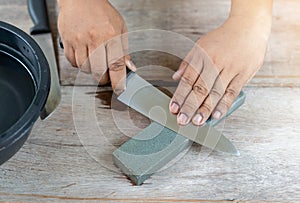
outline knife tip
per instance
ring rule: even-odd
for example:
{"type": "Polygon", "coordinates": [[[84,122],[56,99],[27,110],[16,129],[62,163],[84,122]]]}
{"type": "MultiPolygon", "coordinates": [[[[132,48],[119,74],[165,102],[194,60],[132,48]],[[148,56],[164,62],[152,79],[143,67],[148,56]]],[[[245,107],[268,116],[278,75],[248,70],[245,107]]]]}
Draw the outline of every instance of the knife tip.
{"type": "Polygon", "coordinates": [[[233,145],[232,149],[230,153],[235,156],[240,156],[240,153],[234,145],[233,145]]]}
{"type": "Polygon", "coordinates": [[[240,153],[237,149],[236,152],[232,155],[239,156],[240,156],[240,153]]]}
{"type": "Polygon", "coordinates": [[[234,145],[232,145],[229,150],[228,148],[227,150],[222,152],[229,154],[236,156],[240,156],[240,152],[238,151],[234,145]]]}

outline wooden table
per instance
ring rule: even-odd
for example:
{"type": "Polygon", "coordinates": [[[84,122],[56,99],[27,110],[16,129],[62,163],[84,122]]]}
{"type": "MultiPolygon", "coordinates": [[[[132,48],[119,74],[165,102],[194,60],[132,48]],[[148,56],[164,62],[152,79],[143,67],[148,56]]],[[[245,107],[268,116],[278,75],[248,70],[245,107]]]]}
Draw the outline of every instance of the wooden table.
{"type": "MultiPolygon", "coordinates": [[[[114,119],[119,114],[109,107],[111,92],[109,88],[96,89],[93,80],[87,74],[75,81],[78,72],[66,61],[61,50],[56,47],[59,60],[62,96],[62,101],[56,112],[47,121],[37,121],[28,140],[22,149],[11,159],[0,167],[0,201],[77,201],[140,202],[228,202],[264,201],[275,202],[300,201],[300,126],[300,17],[299,12],[300,2],[296,0],[276,0],[274,4],[274,24],[265,63],[263,67],[245,89],[247,100],[245,104],[227,120],[222,132],[235,143],[241,154],[237,157],[209,151],[195,144],[180,158],[170,166],[154,175],[141,186],[133,186],[119,170],[112,165],[111,152],[140,130],[149,124],[149,120],[130,110],[131,125],[127,125],[120,119],[114,119]],[[87,114],[91,110],[95,114],[87,114]]],[[[173,31],[194,40],[222,23],[226,17],[230,6],[229,1],[221,0],[206,1],[190,0],[183,1],[179,0],[162,1],[158,0],[136,0],[128,1],[114,0],[112,1],[124,16],[130,31],[152,28],[173,31]]],[[[0,0],[0,19],[27,30],[32,24],[28,15],[25,0],[0,0]]],[[[176,56],[155,51],[142,51],[132,55],[139,67],[153,64],[175,69],[180,61],[176,56]]],[[[57,10],[54,0],[48,1],[55,44],[57,45],[56,16],[57,10]]],[[[144,70],[144,77],[150,79],[164,81],[164,77],[151,73],[151,68],[144,70]]],[[[133,48],[141,44],[138,38],[129,42],[133,48]]],[[[186,46],[179,53],[183,54],[188,50],[186,46]]]]}

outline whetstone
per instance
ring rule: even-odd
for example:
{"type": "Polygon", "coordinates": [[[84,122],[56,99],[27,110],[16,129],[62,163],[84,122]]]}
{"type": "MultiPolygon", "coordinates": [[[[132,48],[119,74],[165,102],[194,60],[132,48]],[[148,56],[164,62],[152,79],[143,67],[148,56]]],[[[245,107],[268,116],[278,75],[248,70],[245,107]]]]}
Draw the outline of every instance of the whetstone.
{"type": "MultiPolygon", "coordinates": [[[[173,159],[192,144],[192,141],[161,125],[155,122],[153,122],[146,128],[133,137],[118,148],[113,154],[113,160],[116,166],[119,167],[124,174],[129,177],[132,182],[137,185],[140,185],[146,180],[153,174],[162,168],[173,159]]],[[[242,92],[238,97],[227,114],[223,119],[227,117],[239,107],[244,103],[245,98],[245,94],[242,92]]],[[[217,125],[222,120],[210,120],[206,122],[213,126],[217,125]]]]}

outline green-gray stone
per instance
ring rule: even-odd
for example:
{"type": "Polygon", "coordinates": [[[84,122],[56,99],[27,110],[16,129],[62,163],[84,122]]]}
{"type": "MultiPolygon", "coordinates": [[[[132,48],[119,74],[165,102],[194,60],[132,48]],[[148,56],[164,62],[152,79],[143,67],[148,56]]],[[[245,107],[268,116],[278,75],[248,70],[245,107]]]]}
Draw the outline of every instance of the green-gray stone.
{"type": "Polygon", "coordinates": [[[152,124],[136,135],[136,136],[125,143],[113,153],[114,161],[117,166],[137,185],[141,184],[149,177],[158,170],[162,168],[167,163],[173,159],[175,154],[178,155],[182,151],[188,147],[192,143],[188,139],[182,136],[178,135],[174,132],[164,127],[157,123],[153,122],[152,124]],[[153,138],[151,139],[144,139],[148,136],[153,138]],[[157,136],[153,137],[153,134],[157,134],[157,136]]]}
{"type": "MultiPolygon", "coordinates": [[[[113,155],[113,159],[116,166],[120,168],[122,172],[128,176],[135,185],[140,185],[146,180],[153,174],[162,168],[184,150],[188,148],[192,143],[190,140],[163,126],[155,122],[154,122],[139,133],[114,151],[113,155]]],[[[245,94],[242,92],[237,99],[226,116],[228,116],[240,106],[244,103],[245,98],[245,94]]],[[[217,125],[221,120],[209,120],[208,123],[213,126],[217,125]]]]}

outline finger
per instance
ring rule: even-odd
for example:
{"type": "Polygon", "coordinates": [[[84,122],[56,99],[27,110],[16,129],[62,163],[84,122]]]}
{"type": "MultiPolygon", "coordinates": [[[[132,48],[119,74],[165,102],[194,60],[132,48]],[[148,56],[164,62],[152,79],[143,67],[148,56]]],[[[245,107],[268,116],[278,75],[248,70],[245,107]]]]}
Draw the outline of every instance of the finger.
{"type": "Polygon", "coordinates": [[[91,71],[88,58],[88,48],[84,46],[84,47],[76,49],[75,52],[76,63],[77,67],[79,67],[83,72],[90,73],[91,71]]]}
{"type": "MultiPolygon", "coordinates": [[[[228,85],[233,77],[231,77],[231,73],[225,72],[227,71],[222,71],[218,77],[209,94],[201,105],[199,109],[196,113],[192,120],[192,122],[196,125],[203,125],[210,116],[212,112],[215,108],[223,96],[228,85]]],[[[220,119],[220,115],[216,114],[214,115],[216,119],[220,119]]]]}
{"type": "Polygon", "coordinates": [[[109,83],[110,81],[108,70],[106,70],[102,76],[102,77],[98,84],[101,85],[105,85],[109,83]]]}
{"type": "Polygon", "coordinates": [[[107,61],[109,70],[109,74],[111,82],[112,87],[116,94],[120,94],[125,88],[126,84],[126,70],[125,59],[122,44],[121,37],[116,37],[108,42],[107,47],[106,45],[107,61]]]}
{"type": "Polygon", "coordinates": [[[123,49],[123,52],[125,56],[125,63],[128,68],[132,71],[134,72],[136,71],[136,67],[132,60],[131,59],[129,52],[128,37],[128,31],[125,23],[122,31],[122,33],[123,33],[121,37],[123,49]]]}
{"type": "Polygon", "coordinates": [[[128,54],[129,57],[126,58],[125,56],[125,61],[126,65],[131,71],[136,72],[137,69],[135,64],[134,63],[130,58],[130,57],[128,54]]]}
{"type": "Polygon", "coordinates": [[[122,41],[123,52],[126,57],[124,57],[130,60],[129,52],[128,37],[128,31],[125,23],[122,30],[121,42],[122,41]]]}
{"type": "Polygon", "coordinates": [[[220,114],[220,118],[224,116],[225,116],[228,111],[239,94],[243,87],[246,83],[247,79],[243,78],[245,77],[241,75],[237,75],[230,83],[226,89],[224,94],[223,96],[217,105],[214,111],[213,115],[218,114],[220,114]]]}
{"type": "Polygon", "coordinates": [[[107,68],[106,54],[106,50],[104,45],[97,46],[91,45],[87,48],[89,48],[89,60],[92,74],[95,80],[101,85],[107,84],[109,79],[108,76],[107,72],[108,66],[107,68]]]}
{"type": "Polygon", "coordinates": [[[181,63],[177,71],[173,74],[172,78],[177,81],[177,80],[181,80],[180,79],[184,73],[186,69],[192,60],[194,52],[193,50],[191,51],[190,51],[183,61],[181,63]]]}
{"type": "Polygon", "coordinates": [[[76,61],[74,49],[72,48],[73,47],[67,44],[65,44],[64,51],[64,53],[67,59],[71,64],[74,68],[75,67],[77,66],[76,61]]]}
{"type": "Polygon", "coordinates": [[[193,88],[189,95],[187,97],[181,109],[177,119],[179,125],[187,125],[190,121],[194,115],[195,113],[199,108],[207,97],[216,81],[219,74],[218,68],[213,64],[211,60],[210,61],[208,57],[205,53],[203,62],[204,62],[203,70],[198,78],[196,82],[193,86],[193,88]]]}
{"type": "Polygon", "coordinates": [[[169,108],[171,113],[176,114],[180,111],[181,106],[183,105],[186,98],[190,93],[191,92],[194,85],[198,78],[201,71],[203,67],[203,60],[200,55],[200,57],[194,54],[191,64],[189,64],[181,78],[180,82],[170,102],[169,108]]]}

